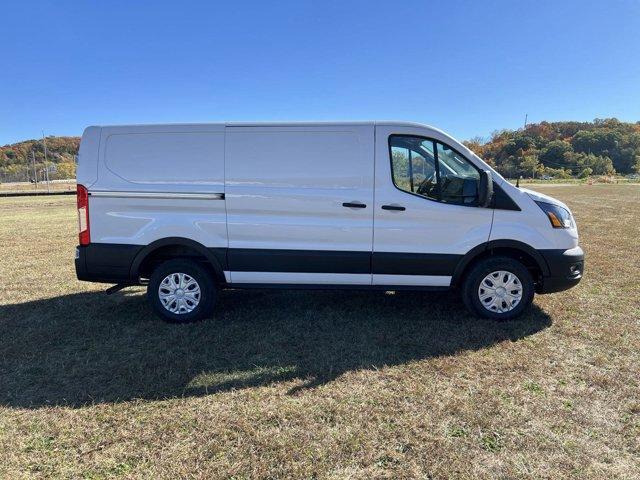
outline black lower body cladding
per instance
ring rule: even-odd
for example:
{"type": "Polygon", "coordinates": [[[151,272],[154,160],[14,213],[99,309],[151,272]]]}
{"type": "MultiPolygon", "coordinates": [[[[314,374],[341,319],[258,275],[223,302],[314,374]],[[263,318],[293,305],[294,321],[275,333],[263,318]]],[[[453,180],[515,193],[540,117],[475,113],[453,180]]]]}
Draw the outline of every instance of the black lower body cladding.
{"type": "Polygon", "coordinates": [[[578,246],[568,250],[560,249],[538,250],[544,258],[549,268],[549,275],[543,277],[542,284],[538,286],[537,293],[552,293],[566,290],[578,284],[582,278],[584,271],[584,251],[578,246]]]}
{"type": "MultiPolygon", "coordinates": [[[[222,270],[239,271],[329,273],[339,273],[454,276],[458,266],[463,260],[464,255],[442,254],[366,252],[358,251],[326,251],[210,248],[211,255],[215,256],[222,270]]],[[[144,257],[145,246],[137,245],[92,243],[86,246],[79,246],[75,262],[78,280],[109,283],[137,284],[139,280],[135,265],[139,265],[140,255],[144,257]]],[[[537,251],[548,268],[541,268],[543,276],[536,288],[537,293],[551,293],[566,290],[576,285],[582,278],[584,266],[584,254],[580,246],[570,249],[545,249],[537,251]]]]}
{"type": "Polygon", "coordinates": [[[462,256],[453,254],[406,253],[386,252],[340,251],[255,249],[227,249],[228,270],[236,271],[293,272],[316,273],[389,274],[410,275],[438,275],[451,276],[462,256]]]}
{"type": "MultiPolygon", "coordinates": [[[[389,252],[337,251],[258,249],[238,249],[208,248],[212,255],[216,257],[222,269],[234,271],[331,273],[421,275],[433,275],[452,276],[463,255],[450,254],[402,253],[389,252]]],[[[138,273],[135,266],[138,255],[144,250],[146,246],[136,245],[91,243],[90,245],[77,247],[76,269],[78,280],[111,283],[138,283],[138,273]]]]}
{"type": "Polygon", "coordinates": [[[131,268],[135,257],[144,247],[140,245],[92,243],[86,246],[78,246],[75,262],[77,278],[84,281],[111,283],[137,283],[138,279],[131,276],[131,268]]]}

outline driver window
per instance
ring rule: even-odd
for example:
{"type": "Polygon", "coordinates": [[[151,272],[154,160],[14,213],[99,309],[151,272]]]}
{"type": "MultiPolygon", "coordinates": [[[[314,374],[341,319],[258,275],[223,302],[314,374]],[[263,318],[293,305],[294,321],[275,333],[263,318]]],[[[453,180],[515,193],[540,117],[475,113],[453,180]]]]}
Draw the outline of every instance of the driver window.
{"type": "Polygon", "coordinates": [[[394,182],[397,188],[409,192],[418,194],[434,200],[438,200],[437,191],[437,180],[435,164],[435,157],[433,153],[433,142],[411,137],[393,136],[391,143],[391,150],[393,177],[394,182]]]}
{"type": "Polygon", "coordinates": [[[480,172],[460,154],[443,143],[431,139],[402,135],[391,135],[389,140],[393,180],[396,187],[402,190],[445,203],[474,206],[478,204],[478,191],[480,180],[480,172]]]}

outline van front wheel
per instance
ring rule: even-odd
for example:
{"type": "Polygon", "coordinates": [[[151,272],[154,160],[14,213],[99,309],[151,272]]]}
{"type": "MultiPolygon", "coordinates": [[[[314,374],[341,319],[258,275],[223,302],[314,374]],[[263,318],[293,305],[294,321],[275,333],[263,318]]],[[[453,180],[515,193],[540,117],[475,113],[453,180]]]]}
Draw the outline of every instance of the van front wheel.
{"type": "Polygon", "coordinates": [[[202,266],[191,260],[176,259],[164,262],[156,267],[151,276],[147,289],[147,297],[155,313],[167,322],[176,323],[188,323],[200,320],[212,313],[216,295],[215,286],[211,276],[202,266]]]}
{"type": "Polygon", "coordinates": [[[532,277],[526,267],[516,260],[506,257],[492,257],[480,261],[470,270],[465,279],[462,290],[463,300],[467,308],[474,314],[483,318],[498,320],[508,320],[518,316],[532,304],[534,293],[534,285],[532,277]]]}

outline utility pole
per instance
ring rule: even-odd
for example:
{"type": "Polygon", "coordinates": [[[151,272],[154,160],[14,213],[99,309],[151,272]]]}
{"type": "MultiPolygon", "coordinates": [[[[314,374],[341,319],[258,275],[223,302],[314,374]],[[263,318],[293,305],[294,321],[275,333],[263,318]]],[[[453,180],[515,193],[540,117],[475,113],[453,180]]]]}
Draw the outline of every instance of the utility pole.
{"type": "Polygon", "coordinates": [[[35,189],[37,190],[38,181],[37,176],[36,166],[35,161],[35,155],[33,149],[31,152],[33,169],[34,179],[35,189]]]}
{"type": "Polygon", "coordinates": [[[524,128],[525,129],[526,129],[528,117],[528,116],[527,112],[525,115],[524,128]]]}
{"type": "Polygon", "coordinates": [[[43,144],[44,148],[45,164],[45,171],[47,186],[47,193],[50,193],[49,171],[48,165],[47,154],[47,152],[46,142],[43,130],[42,132],[43,144]]]}

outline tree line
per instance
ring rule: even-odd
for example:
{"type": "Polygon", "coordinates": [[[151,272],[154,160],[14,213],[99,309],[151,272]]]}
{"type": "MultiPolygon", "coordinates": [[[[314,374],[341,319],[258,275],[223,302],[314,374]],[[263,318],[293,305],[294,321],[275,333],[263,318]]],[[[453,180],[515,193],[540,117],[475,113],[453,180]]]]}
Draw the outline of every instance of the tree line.
{"type": "Polygon", "coordinates": [[[592,122],[543,122],[527,125],[524,129],[512,130],[502,130],[494,132],[488,140],[476,138],[463,143],[507,178],[549,176],[559,178],[567,178],[573,176],[606,175],[640,173],[640,122],[632,123],[622,122],[614,118],[608,119],[596,119],[592,122]]]}
{"type": "MultiPolygon", "coordinates": [[[[0,147],[0,182],[34,181],[34,175],[38,181],[43,180],[45,168],[45,156],[43,140],[29,140],[0,147]]],[[[50,136],[45,139],[47,151],[47,162],[50,179],[74,179],[76,174],[76,166],[75,157],[79,149],[80,137],[62,137],[50,136]]]]}

